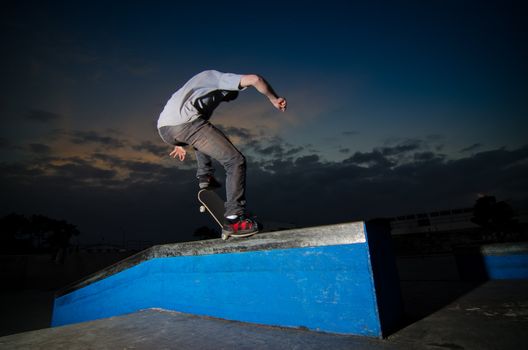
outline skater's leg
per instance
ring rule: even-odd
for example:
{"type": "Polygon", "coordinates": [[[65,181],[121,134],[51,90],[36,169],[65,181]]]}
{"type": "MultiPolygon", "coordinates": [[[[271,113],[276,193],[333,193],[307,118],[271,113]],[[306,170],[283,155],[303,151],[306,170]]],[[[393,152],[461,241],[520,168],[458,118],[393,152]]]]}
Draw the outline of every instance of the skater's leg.
{"type": "Polygon", "coordinates": [[[221,131],[208,122],[204,121],[201,125],[199,125],[188,140],[191,145],[199,152],[215,159],[223,166],[226,172],[226,216],[235,215],[242,215],[245,211],[245,191],[246,169],[246,163],[245,158],[221,131]]]}
{"type": "Polygon", "coordinates": [[[212,160],[210,156],[199,151],[195,148],[194,147],[197,164],[197,171],[196,176],[198,177],[206,175],[210,175],[212,176],[214,172],[214,168],[212,165],[212,160]]]}

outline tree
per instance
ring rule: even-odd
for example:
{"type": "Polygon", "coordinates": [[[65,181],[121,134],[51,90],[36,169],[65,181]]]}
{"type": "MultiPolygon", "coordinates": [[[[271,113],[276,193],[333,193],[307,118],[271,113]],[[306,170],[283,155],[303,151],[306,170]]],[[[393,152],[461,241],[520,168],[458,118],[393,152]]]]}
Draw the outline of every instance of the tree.
{"type": "Polygon", "coordinates": [[[0,219],[0,232],[1,252],[11,254],[25,254],[39,252],[49,252],[53,254],[53,259],[57,262],[62,262],[71,237],[79,235],[80,233],[76,226],[63,220],[57,220],[41,215],[32,215],[29,219],[22,215],[12,213],[0,219]]]}
{"type": "Polygon", "coordinates": [[[14,213],[12,213],[0,219],[0,252],[10,254],[20,253],[24,251],[31,250],[32,245],[31,236],[28,231],[30,224],[29,220],[25,216],[14,213]]]}
{"type": "Polygon", "coordinates": [[[508,232],[515,228],[517,223],[513,216],[515,216],[514,211],[510,205],[503,201],[498,202],[494,196],[484,196],[479,198],[478,198],[474,206],[474,212],[471,221],[484,228],[496,232],[508,232]]]}

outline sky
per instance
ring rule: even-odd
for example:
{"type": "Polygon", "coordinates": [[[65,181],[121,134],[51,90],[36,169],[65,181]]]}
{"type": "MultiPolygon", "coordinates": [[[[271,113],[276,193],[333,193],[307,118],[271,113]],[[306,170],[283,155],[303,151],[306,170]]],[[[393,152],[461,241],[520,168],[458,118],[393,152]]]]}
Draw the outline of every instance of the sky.
{"type": "MultiPolygon", "coordinates": [[[[153,244],[190,240],[198,226],[215,227],[212,219],[198,212],[194,156],[181,163],[167,156],[171,148],[160,140],[155,123],[168,98],[194,74],[207,69],[263,76],[288,103],[288,111],[280,113],[255,89],[246,89],[235,102],[221,104],[212,119],[245,155],[248,161],[248,208],[260,221],[288,223],[301,227],[472,206],[479,195],[493,195],[517,208],[528,207],[528,143],[525,135],[528,123],[528,39],[527,10],[517,1],[327,1],[319,3],[289,1],[231,2],[97,1],[6,1],[0,15],[0,36],[3,42],[0,63],[0,187],[2,195],[0,217],[13,212],[25,215],[39,214],[66,220],[78,226],[82,243],[117,243],[139,241],[153,244]]],[[[224,180],[223,169],[217,163],[217,176],[224,180]]]]}

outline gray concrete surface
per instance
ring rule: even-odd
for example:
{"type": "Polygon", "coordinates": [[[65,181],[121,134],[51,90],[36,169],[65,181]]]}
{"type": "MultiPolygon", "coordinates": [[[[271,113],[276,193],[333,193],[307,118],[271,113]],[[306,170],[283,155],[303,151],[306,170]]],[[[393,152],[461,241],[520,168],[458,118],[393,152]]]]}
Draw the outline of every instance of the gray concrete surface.
{"type": "Polygon", "coordinates": [[[0,349],[397,349],[505,349],[519,349],[525,347],[528,341],[528,280],[511,281],[490,281],[477,286],[458,281],[402,281],[402,288],[408,317],[400,330],[383,340],[352,336],[347,336],[310,332],[302,330],[267,327],[182,314],[163,310],[146,310],[128,315],[50,329],[45,329],[12,335],[0,338],[0,349]]]}

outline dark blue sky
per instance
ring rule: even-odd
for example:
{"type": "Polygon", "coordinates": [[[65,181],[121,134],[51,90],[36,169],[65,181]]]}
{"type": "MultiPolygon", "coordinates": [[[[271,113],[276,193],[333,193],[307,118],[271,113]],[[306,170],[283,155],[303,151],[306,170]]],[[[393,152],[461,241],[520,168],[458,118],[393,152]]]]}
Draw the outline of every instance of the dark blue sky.
{"type": "Polygon", "coordinates": [[[193,159],[181,165],[168,158],[168,149],[159,139],[154,124],[166,100],[187,79],[203,69],[262,74],[290,104],[287,113],[277,113],[257,91],[244,91],[236,102],[220,107],[213,121],[222,126],[249,159],[249,205],[262,219],[307,225],[470,205],[479,193],[488,193],[521,204],[528,193],[526,181],[528,68],[526,11],[519,2],[445,1],[391,1],[302,3],[298,2],[203,2],[185,5],[163,1],[51,1],[47,2],[9,1],[1,13],[2,60],[0,158],[2,185],[9,199],[2,204],[0,215],[14,211],[26,214],[40,213],[78,223],[88,242],[121,230],[131,237],[165,241],[185,239],[195,227],[212,223],[195,214],[193,159]],[[303,210],[280,204],[292,200],[304,202],[303,210]],[[166,232],[178,222],[178,233],[166,232]],[[179,204],[171,209],[174,197],[179,204]],[[342,198],[355,199],[345,204],[342,198]]]}

